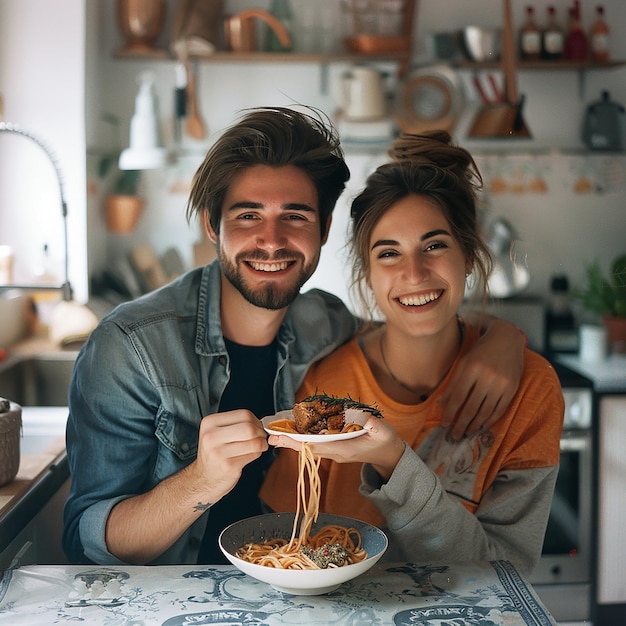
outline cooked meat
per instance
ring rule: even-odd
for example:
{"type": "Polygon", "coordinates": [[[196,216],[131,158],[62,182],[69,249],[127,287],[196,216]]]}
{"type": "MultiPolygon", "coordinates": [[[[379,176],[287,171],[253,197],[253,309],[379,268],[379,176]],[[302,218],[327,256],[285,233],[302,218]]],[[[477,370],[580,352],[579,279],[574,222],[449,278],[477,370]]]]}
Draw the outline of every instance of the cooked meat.
{"type": "Polygon", "coordinates": [[[317,434],[328,429],[336,430],[340,431],[344,423],[344,403],[334,398],[322,397],[314,397],[296,404],[293,409],[293,413],[296,430],[301,433],[317,434]]]}
{"type": "Polygon", "coordinates": [[[326,431],[337,432],[342,432],[345,424],[346,409],[355,409],[362,412],[370,413],[379,418],[383,417],[379,410],[370,405],[363,404],[350,398],[342,398],[321,394],[317,394],[305,398],[294,406],[292,411],[296,430],[303,434],[319,434],[326,431]]]}
{"type": "Polygon", "coordinates": [[[327,426],[328,430],[335,431],[339,431],[339,432],[343,429],[345,422],[345,413],[343,408],[341,412],[335,415],[327,416],[327,426]]]}

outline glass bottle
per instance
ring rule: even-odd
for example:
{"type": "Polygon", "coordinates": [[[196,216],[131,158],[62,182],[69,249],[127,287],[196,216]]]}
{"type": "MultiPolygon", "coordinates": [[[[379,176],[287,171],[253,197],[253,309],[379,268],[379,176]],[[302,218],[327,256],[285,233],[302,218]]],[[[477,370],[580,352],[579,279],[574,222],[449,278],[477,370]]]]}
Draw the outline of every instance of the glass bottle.
{"type": "Polygon", "coordinates": [[[566,275],[559,274],[552,277],[550,285],[550,294],[546,316],[546,348],[549,353],[560,352],[576,352],[578,347],[578,338],[575,320],[571,307],[570,299],[569,282],[566,275]]]}
{"type": "Polygon", "coordinates": [[[593,61],[602,62],[609,60],[609,40],[610,30],[608,25],[605,20],[604,8],[601,4],[596,7],[596,19],[591,28],[590,33],[590,39],[591,57],[593,61]]]}
{"type": "Polygon", "coordinates": [[[570,12],[570,26],[565,40],[564,49],[564,56],[567,60],[578,61],[586,60],[588,55],[588,39],[582,28],[580,21],[580,5],[579,0],[575,0],[574,6],[570,12]]]}
{"type": "MultiPolygon", "coordinates": [[[[287,32],[293,43],[294,25],[293,15],[289,0],[272,0],[270,8],[270,12],[283,26],[287,32]]],[[[286,52],[291,51],[293,46],[286,48],[282,45],[280,41],[272,29],[268,27],[266,31],[267,35],[265,50],[272,52],[286,52]]]]}
{"type": "Polygon", "coordinates": [[[541,52],[541,32],[536,23],[534,17],[534,8],[529,5],[526,8],[526,20],[520,31],[520,54],[522,59],[527,60],[539,60],[541,52]]]}
{"type": "Polygon", "coordinates": [[[546,24],[542,34],[542,58],[549,60],[554,60],[561,59],[563,55],[564,39],[564,34],[558,23],[556,16],[556,8],[551,4],[547,9],[548,16],[546,24]]]}

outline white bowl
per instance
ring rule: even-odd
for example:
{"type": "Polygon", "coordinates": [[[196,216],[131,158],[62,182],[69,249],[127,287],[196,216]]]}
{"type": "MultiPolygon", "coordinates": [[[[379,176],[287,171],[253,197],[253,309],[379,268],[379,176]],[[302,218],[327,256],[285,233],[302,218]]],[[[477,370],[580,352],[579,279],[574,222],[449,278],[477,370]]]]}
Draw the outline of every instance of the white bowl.
{"type": "Polygon", "coordinates": [[[464,51],[470,60],[477,62],[495,61],[499,60],[501,52],[501,29],[497,28],[487,28],[469,25],[465,27],[462,32],[462,42],[464,51]]]}
{"type": "Polygon", "coordinates": [[[353,579],[370,569],[382,556],[387,549],[388,539],[380,529],[362,521],[336,515],[320,514],[317,521],[312,528],[312,534],[322,527],[329,524],[356,528],[361,534],[363,548],[368,552],[368,558],[358,563],[335,568],[312,570],[297,570],[279,569],[250,563],[235,556],[236,551],[245,544],[251,542],[258,542],[278,537],[289,539],[292,532],[294,513],[273,513],[244,519],[232,524],[222,531],[219,538],[219,545],[226,558],[240,570],[256,579],[267,583],[279,591],[294,595],[321,595],[335,590],[343,583],[353,579]]]}

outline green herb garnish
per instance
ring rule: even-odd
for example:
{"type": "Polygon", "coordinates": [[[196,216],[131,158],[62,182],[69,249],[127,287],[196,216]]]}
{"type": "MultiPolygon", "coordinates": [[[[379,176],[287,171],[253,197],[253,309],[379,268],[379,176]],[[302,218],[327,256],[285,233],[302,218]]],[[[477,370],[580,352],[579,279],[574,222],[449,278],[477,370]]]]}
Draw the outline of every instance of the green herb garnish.
{"type": "Polygon", "coordinates": [[[344,409],[348,408],[361,410],[369,413],[378,418],[383,418],[383,414],[374,406],[369,405],[356,401],[349,397],[339,397],[328,395],[323,393],[319,394],[317,393],[303,399],[302,402],[311,402],[320,401],[329,406],[342,405],[344,409]]]}

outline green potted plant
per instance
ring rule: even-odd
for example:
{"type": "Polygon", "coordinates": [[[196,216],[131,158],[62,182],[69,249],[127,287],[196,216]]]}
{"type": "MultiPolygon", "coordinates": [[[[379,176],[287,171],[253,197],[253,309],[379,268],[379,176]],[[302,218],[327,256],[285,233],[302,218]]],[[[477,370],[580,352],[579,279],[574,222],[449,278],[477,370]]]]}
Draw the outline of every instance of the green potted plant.
{"type": "Polygon", "coordinates": [[[601,320],[607,328],[608,340],[613,352],[626,353],[626,253],[614,259],[611,265],[608,277],[603,273],[597,260],[586,267],[586,282],[582,287],[574,291],[574,297],[579,301],[586,311],[594,315],[596,319],[601,320]]]}
{"type": "Polygon", "coordinates": [[[141,176],[141,170],[120,170],[114,186],[113,192],[106,197],[105,206],[107,228],[112,232],[123,234],[131,233],[136,226],[143,211],[144,205],[144,200],[138,193],[141,176]]]}

